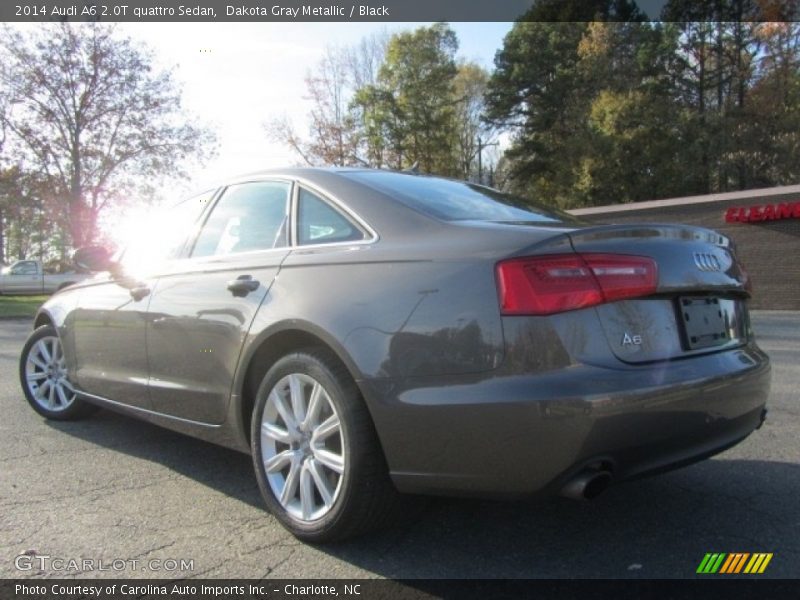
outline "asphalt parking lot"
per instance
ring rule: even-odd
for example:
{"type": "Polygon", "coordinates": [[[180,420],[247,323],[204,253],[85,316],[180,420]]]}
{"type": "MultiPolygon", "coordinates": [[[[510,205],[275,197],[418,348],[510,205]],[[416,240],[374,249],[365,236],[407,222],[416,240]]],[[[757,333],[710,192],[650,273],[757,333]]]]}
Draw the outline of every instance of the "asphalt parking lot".
{"type": "Polygon", "coordinates": [[[30,325],[25,321],[0,321],[0,577],[75,576],[81,573],[45,569],[17,570],[14,558],[23,552],[65,559],[124,560],[127,566],[119,570],[85,572],[81,576],[314,578],[351,577],[427,578],[454,577],[518,578],[522,577],[673,578],[691,577],[706,552],[771,552],[775,555],[763,577],[800,578],[800,313],[757,312],[752,319],[761,344],[773,359],[773,388],[767,424],[740,445],[708,461],[658,477],[616,486],[589,504],[558,498],[537,504],[455,500],[434,500],[400,527],[351,542],[327,547],[313,547],[295,541],[262,508],[249,457],[105,411],[84,422],[50,424],[29,409],[18,387],[17,358],[30,325]],[[191,561],[191,568],[176,569],[169,559],[191,561]]]}

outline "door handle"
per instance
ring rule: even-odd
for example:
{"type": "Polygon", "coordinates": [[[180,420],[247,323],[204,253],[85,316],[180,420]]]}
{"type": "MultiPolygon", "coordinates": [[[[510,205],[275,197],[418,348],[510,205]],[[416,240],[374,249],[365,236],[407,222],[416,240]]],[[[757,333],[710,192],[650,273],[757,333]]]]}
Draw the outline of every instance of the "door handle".
{"type": "Polygon", "coordinates": [[[140,301],[141,300],[150,294],[150,289],[145,286],[135,287],[130,289],[130,294],[132,298],[136,301],[140,301]]]}
{"type": "Polygon", "coordinates": [[[260,282],[254,279],[249,275],[242,275],[233,280],[230,280],[227,284],[227,289],[232,292],[235,297],[243,297],[256,290],[260,287],[260,282]]]}

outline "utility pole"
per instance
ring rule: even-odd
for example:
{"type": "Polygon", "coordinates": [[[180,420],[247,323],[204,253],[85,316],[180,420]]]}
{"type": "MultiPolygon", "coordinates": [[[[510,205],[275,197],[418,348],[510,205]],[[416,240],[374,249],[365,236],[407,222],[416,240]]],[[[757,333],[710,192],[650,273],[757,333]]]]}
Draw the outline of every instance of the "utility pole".
{"type": "Polygon", "coordinates": [[[5,265],[5,230],[4,215],[1,207],[0,209],[0,265],[5,265]]]}
{"type": "Polygon", "coordinates": [[[483,183],[482,176],[482,153],[485,148],[491,146],[496,146],[499,144],[496,142],[486,143],[484,144],[481,137],[479,135],[477,139],[478,145],[478,150],[477,154],[478,162],[478,183],[481,184],[483,183]]]}

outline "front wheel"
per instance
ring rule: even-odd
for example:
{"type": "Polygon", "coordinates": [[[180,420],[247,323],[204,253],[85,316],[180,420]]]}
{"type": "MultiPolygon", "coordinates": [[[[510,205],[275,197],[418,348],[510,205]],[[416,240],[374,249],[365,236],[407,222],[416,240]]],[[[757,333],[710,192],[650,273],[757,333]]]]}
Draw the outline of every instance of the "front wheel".
{"type": "Polygon", "coordinates": [[[390,481],[384,457],[369,414],[357,387],[347,371],[329,352],[318,348],[287,355],[275,363],[265,376],[258,390],[252,419],[251,434],[254,465],[261,493],[269,509],[289,531],[302,540],[316,542],[336,541],[362,533],[385,522],[396,503],[397,493],[390,481]]]}
{"type": "Polygon", "coordinates": [[[27,340],[21,353],[19,371],[21,384],[25,397],[34,410],[46,418],[54,420],[71,420],[83,417],[94,411],[95,407],[79,399],[69,379],[62,345],[56,329],[49,324],[36,329],[27,340]]]}

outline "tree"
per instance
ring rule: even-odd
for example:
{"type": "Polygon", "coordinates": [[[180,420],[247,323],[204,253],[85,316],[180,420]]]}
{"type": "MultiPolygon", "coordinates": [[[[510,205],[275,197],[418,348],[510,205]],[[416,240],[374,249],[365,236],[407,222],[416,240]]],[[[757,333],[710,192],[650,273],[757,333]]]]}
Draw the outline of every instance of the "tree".
{"type": "Polygon", "coordinates": [[[208,131],[191,123],[182,109],[180,94],[170,71],[153,72],[150,54],[129,39],[115,35],[113,27],[98,23],[76,24],[45,25],[28,35],[6,28],[0,47],[0,84],[8,101],[8,110],[1,116],[8,135],[6,151],[27,171],[37,172],[48,200],[64,210],[72,245],[79,246],[90,243],[96,238],[98,217],[108,206],[167,177],[185,175],[186,160],[205,157],[213,144],[214,136],[208,131]]]}
{"type": "Polygon", "coordinates": [[[376,84],[380,68],[385,59],[386,49],[390,38],[386,30],[363,37],[356,45],[345,48],[343,52],[353,88],[357,89],[376,84]]]}
{"type": "MultiPolygon", "coordinates": [[[[670,0],[665,11],[665,23],[619,22],[564,23],[558,22],[519,22],[510,30],[496,59],[487,94],[487,119],[512,133],[512,143],[504,156],[502,176],[509,188],[564,207],[632,201],[797,183],[800,148],[800,28],[795,22],[775,23],[747,21],[768,5],[752,0],[670,0]]],[[[572,10],[588,10],[613,4],[595,0],[585,5],[564,4],[572,10]]],[[[536,10],[558,10],[558,3],[548,1],[536,4],[536,10]]]]}
{"type": "Polygon", "coordinates": [[[596,23],[590,24],[579,45],[579,70],[583,84],[580,94],[590,99],[587,117],[588,129],[579,168],[575,173],[574,196],[581,204],[604,204],[610,202],[629,202],[673,195],[680,192],[686,165],[683,159],[682,145],[684,132],[676,104],[670,101],[669,57],[674,49],[674,42],[662,26],[645,26],[639,23],[596,23]]]}
{"type": "Polygon", "coordinates": [[[480,120],[487,75],[477,66],[465,63],[460,66],[456,63],[457,37],[447,24],[441,23],[395,34],[387,40],[385,36],[366,38],[354,46],[343,49],[328,49],[314,71],[305,80],[311,104],[308,138],[299,135],[285,117],[267,123],[268,136],[293,148],[308,164],[348,165],[355,164],[402,169],[417,164],[421,171],[468,178],[477,154],[477,136],[490,130],[480,120]]]}
{"type": "Polygon", "coordinates": [[[687,151],[692,157],[687,172],[693,193],[709,193],[750,187],[756,177],[749,158],[751,139],[747,139],[749,124],[758,117],[749,108],[749,93],[755,82],[755,68],[760,49],[760,41],[756,34],[765,4],[751,0],[701,0],[697,1],[671,0],[664,8],[664,17],[677,22],[672,27],[678,33],[674,65],[676,99],[685,110],[689,127],[686,132],[687,151]]]}
{"type": "Polygon", "coordinates": [[[644,15],[633,0],[536,0],[531,8],[520,20],[534,22],[584,22],[613,20],[620,21],[627,21],[644,20],[644,15]]]}
{"type": "MultiPolygon", "coordinates": [[[[327,165],[342,166],[364,163],[360,156],[364,151],[366,133],[359,125],[365,118],[358,104],[353,102],[354,90],[374,84],[379,66],[382,62],[386,41],[384,36],[374,35],[363,39],[357,45],[350,47],[328,46],[320,61],[305,77],[307,93],[306,99],[312,104],[308,116],[309,128],[307,137],[300,136],[286,116],[277,117],[265,123],[264,128],[269,138],[287,145],[293,150],[309,165],[327,165]]],[[[374,155],[367,143],[366,155],[374,155]]]]}
{"type": "Polygon", "coordinates": [[[364,154],[363,162],[372,167],[379,168],[390,166],[399,169],[403,169],[404,148],[404,116],[398,106],[393,95],[388,91],[376,84],[372,84],[359,88],[355,93],[351,105],[358,116],[360,139],[364,154]]]}
{"type": "Polygon", "coordinates": [[[395,129],[394,152],[399,158],[397,166],[410,166],[415,163],[425,172],[453,175],[457,173],[454,162],[453,152],[455,103],[453,93],[453,80],[457,73],[455,58],[458,47],[457,36],[447,24],[439,23],[429,27],[422,27],[410,32],[402,32],[393,36],[387,47],[386,58],[379,72],[378,88],[392,100],[384,103],[391,113],[388,117],[395,129]]]}
{"type": "Polygon", "coordinates": [[[306,163],[311,165],[320,164],[339,166],[345,166],[353,163],[357,152],[358,139],[354,131],[353,122],[349,109],[349,99],[351,83],[351,74],[349,70],[349,58],[344,49],[329,46],[321,60],[314,69],[307,73],[305,81],[311,106],[309,114],[309,139],[305,140],[298,136],[293,127],[286,117],[279,117],[265,124],[265,128],[270,138],[288,145],[298,153],[306,163]]]}
{"type": "Polygon", "coordinates": [[[453,95],[456,101],[454,117],[455,139],[455,147],[459,170],[458,176],[466,180],[478,176],[476,164],[479,158],[478,154],[487,143],[493,143],[494,129],[483,120],[485,109],[485,97],[489,76],[483,68],[474,63],[462,62],[458,67],[458,71],[453,80],[453,95]]]}
{"type": "Polygon", "coordinates": [[[38,174],[23,172],[18,166],[0,170],[0,261],[8,260],[9,262],[34,256],[45,261],[53,260],[65,263],[67,258],[67,241],[57,225],[58,221],[63,221],[63,207],[46,201],[47,196],[44,192],[45,182],[38,174]]]}
{"type": "Polygon", "coordinates": [[[755,174],[753,184],[759,186],[772,185],[776,182],[800,182],[800,89],[800,23],[760,23],[757,33],[763,45],[761,57],[757,65],[757,79],[748,97],[753,117],[747,124],[743,134],[749,142],[748,146],[756,150],[748,154],[747,158],[755,174]]]}
{"type": "Polygon", "coordinates": [[[508,179],[514,190],[564,206],[573,204],[575,173],[582,157],[587,131],[586,117],[591,99],[580,93],[583,85],[579,68],[578,46],[588,26],[584,23],[519,22],[506,36],[503,47],[496,55],[494,71],[489,82],[486,117],[491,124],[513,132],[512,143],[506,152],[508,179]]]}

